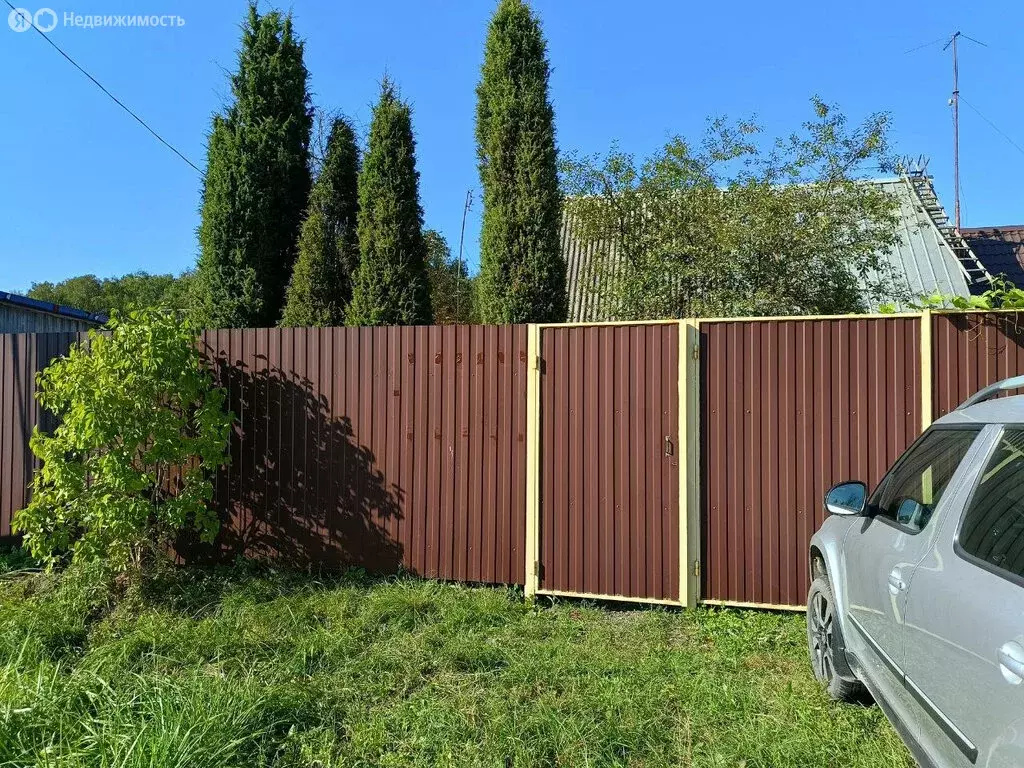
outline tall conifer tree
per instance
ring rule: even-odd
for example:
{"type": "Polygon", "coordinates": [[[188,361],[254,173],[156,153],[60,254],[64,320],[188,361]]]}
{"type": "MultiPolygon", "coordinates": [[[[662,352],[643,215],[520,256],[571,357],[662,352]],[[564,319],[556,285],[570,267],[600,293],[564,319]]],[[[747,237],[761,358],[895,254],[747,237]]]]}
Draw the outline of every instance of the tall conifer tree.
{"type": "Polygon", "coordinates": [[[392,83],[385,78],[379,100],[374,108],[368,142],[359,179],[358,231],[360,251],[360,261],[347,318],[351,325],[413,325],[430,323],[432,317],[429,283],[426,267],[427,257],[418,187],[419,175],[416,169],[414,140],[409,106],[399,98],[392,83]]]}
{"type": "Polygon", "coordinates": [[[312,113],[307,87],[308,74],[303,61],[303,43],[294,34],[291,16],[274,11],[261,16],[252,3],[243,30],[238,69],[231,79],[232,102],[224,115],[215,115],[208,145],[208,163],[204,184],[199,232],[200,248],[194,297],[197,320],[215,327],[272,326],[281,316],[286,288],[294,262],[300,225],[308,204],[311,183],[309,149],[312,113]]]}
{"type": "Polygon", "coordinates": [[[285,326],[333,326],[343,324],[347,305],[351,299],[352,282],[358,263],[357,219],[359,159],[355,133],[349,121],[339,118],[333,121],[320,171],[311,191],[309,210],[299,235],[298,255],[292,274],[281,324],[285,326]]]}
{"type": "Polygon", "coordinates": [[[507,323],[564,321],[567,312],[566,269],[560,246],[561,199],[558,183],[553,111],[548,92],[549,67],[546,44],[537,18],[523,0],[502,0],[491,20],[477,95],[476,137],[484,208],[481,241],[480,308],[484,322],[507,323]]]}

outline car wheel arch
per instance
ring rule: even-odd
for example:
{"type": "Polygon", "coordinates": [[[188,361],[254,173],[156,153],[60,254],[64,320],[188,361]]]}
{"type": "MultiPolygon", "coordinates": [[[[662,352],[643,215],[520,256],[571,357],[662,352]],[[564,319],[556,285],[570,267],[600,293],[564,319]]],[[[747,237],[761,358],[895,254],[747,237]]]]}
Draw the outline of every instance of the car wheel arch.
{"type": "Polygon", "coordinates": [[[843,678],[857,680],[857,675],[846,657],[847,645],[846,638],[849,637],[849,628],[846,616],[845,590],[841,590],[841,565],[838,561],[841,556],[841,548],[822,546],[822,542],[813,539],[809,551],[809,574],[812,582],[819,577],[825,579],[829,584],[834,602],[835,615],[838,622],[839,633],[835,663],[838,672],[843,678]]]}

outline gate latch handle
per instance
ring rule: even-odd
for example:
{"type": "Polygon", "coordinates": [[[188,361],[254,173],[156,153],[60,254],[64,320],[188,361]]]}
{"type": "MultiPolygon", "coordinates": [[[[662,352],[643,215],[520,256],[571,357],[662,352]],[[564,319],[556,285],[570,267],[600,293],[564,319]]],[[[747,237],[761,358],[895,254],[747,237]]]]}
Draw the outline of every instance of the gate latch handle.
{"type": "Polygon", "coordinates": [[[674,446],[670,435],[666,435],[664,439],[664,448],[665,456],[672,456],[674,453],[674,446]]]}

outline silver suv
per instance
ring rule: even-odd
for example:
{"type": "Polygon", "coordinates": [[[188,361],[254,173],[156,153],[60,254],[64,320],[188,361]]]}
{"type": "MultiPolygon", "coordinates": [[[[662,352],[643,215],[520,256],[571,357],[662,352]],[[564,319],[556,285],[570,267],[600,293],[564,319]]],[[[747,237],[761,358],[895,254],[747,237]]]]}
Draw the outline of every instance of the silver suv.
{"type": "Polygon", "coordinates": [[[996,397],[1010,390],[1024,388],[1023,375],[985,388],[929,428],[899,459],[871,494],[863,482],[847,482],[832,487],[824,501],[830,515],[812,539],[810,553],[813,581],[808,598],[808,644],[814,674],[834,699],[856,699],[866,687],[923,766],[1024,766],[1024,414],[1024,396],[996,397]]]}

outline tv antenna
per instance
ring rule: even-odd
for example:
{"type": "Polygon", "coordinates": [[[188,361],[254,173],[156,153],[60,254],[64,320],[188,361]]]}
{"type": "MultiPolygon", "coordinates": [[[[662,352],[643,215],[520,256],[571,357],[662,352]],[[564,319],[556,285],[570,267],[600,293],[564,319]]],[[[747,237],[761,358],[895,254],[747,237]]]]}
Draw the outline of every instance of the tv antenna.
{"type": "MultiPolygon", "coordinates": [[[[460,286],[467,280],[463,279],[468,277],[468,271],[465,266],[463,259],[463,249],[466,219],[468,214],[471,209],[473,201],[473,188],[467,190],[462,219],[459,245],[458,262],[458,269],[460,273],[460,278],[459,282],[460,286]]],[[[461,304],[462,292],[460,290],[456,292],[456,306],[457,312],[461,318],[461,304]]]]}
{"type": "Polygon", "coordinates": [[[958,38],[963,37],[982,46],[987,45],[964,34],[958,30],[949,39],[943,49],[952,48],[953,77],[953,90],[949,103],[952,107],[954,143],[953,155],[955,226],[958,233],[961,225],[961,214],[959,168],[959,99],[958,72],[958,38]]]}

